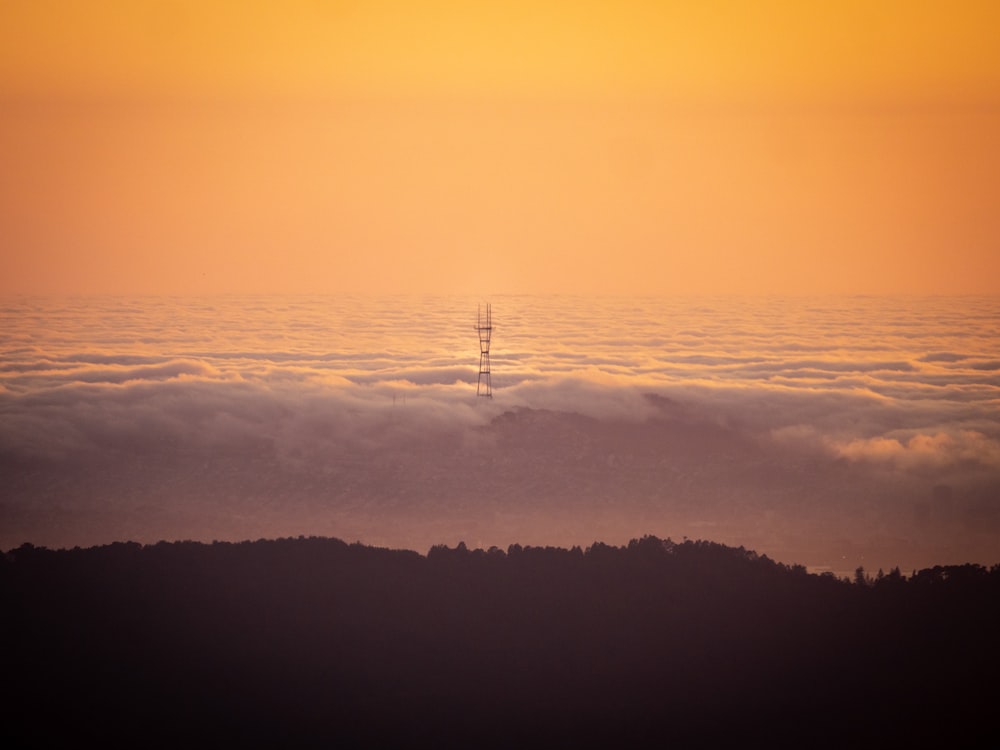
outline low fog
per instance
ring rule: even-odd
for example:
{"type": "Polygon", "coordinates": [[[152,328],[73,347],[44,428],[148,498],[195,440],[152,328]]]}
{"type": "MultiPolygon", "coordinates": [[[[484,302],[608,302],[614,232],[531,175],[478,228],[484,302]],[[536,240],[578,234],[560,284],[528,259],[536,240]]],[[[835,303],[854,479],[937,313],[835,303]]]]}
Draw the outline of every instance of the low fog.
{"type": "Polygon", "coordinates": [[[565,546],[623,542],[646,534],[744,545],[781,561],[848,575],[856,566],[913,569],[937,564],[1000,561],[1000,426],[996,417],[1000,384],[995,301],[980,299],[914,299],[589,301],[578,298],[495,297],[493,353],[494,399],[477,398],[476,301],[461,298],[356,300],[308,298],[18,300],[4,307],[0,388],[0,545],[88,546],[118,540],[233,540],[319,534],[424,552],[433,544],[565,546]]]}

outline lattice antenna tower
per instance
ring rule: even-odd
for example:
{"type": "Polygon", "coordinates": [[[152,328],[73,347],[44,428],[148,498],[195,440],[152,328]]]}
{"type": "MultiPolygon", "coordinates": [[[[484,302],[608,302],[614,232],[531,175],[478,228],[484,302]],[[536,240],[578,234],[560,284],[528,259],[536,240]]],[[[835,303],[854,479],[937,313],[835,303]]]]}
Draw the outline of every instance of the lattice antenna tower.
{"type": "Polygon", "coordinates": [[[491,306],[488,302],[485,307],[485,316],[481,304],[478,309],[476,330],[478,331],[480,346],[480,363],[477,387],[477,396],[492,398],[492,393],[490,363],[490,347],[492,327],[491,316],[491,306]]]}

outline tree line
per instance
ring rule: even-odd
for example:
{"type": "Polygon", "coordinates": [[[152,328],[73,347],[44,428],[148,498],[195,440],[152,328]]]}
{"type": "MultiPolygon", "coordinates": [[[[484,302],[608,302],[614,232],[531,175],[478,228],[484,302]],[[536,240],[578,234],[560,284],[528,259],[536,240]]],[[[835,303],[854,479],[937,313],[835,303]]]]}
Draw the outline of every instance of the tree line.
{"type": "Polygon", "coordinates": [[[426,555],[314,537],[235,543],[120,543],[87,549],[53,550],[24,545],[0,556],[6,719],[0,735],[27,744],[125,739],[155,746],[195,740],[249,744],[374,745],[424,742],[487,746],[537,743],[717,746],[720,742],[749,741],[779,746],[862,746],[939,738],[953,744],[989,737],[997,694],[1000,566],[958,565],[871,576],[860,568],[852,581],[780,563],[752,551],[704,541],[676,542],[649,536],[622,546],[489,548],[433,546],[426,555]]]}

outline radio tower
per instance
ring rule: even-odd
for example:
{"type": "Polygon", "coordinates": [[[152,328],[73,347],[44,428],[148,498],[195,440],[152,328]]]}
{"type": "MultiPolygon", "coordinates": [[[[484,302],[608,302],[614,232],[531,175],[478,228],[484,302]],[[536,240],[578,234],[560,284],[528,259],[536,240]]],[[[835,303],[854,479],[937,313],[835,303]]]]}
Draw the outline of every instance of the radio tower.
{"type": "Polygon", "coordinates": [[[476,329],[479,335],[480,349],[480,363],[477,387],[477,396],[492,398],[492,393],[490,367],[490,343],[492,327],[491,320],[491,305],[487,303],[484,317],[481,305],[478,310],[477,323],[476,329]]]}

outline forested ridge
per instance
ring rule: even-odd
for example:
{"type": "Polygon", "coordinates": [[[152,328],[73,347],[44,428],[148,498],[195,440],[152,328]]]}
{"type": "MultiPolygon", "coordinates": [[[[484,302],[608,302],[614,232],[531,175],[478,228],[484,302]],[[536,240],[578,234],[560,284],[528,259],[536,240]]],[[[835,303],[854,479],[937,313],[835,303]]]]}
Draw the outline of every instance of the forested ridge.
{"type": "Polygon", "coordinates": [[[742,741],[779,746],[870,746],[936,739],[958,746],[994,736],[999,659],[1000,566],[940,566],[903,576],[897,570],[847,581],[776,562],[750,551],[702,541],[673,542],[649,536],[618,548],[597,542],[586,550],[511,546],[507,550],[434,547],[425,555],[318,537],[237,543],[121,543],[87,549],[51,550],[24,545],[0,556],[5,718],[0,737],[24,744],[122,739],[153,746],[210,740],[244,744],[359,745],[435,742],[463,746],[548,744],[690,746],[742,741]]]}

